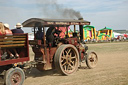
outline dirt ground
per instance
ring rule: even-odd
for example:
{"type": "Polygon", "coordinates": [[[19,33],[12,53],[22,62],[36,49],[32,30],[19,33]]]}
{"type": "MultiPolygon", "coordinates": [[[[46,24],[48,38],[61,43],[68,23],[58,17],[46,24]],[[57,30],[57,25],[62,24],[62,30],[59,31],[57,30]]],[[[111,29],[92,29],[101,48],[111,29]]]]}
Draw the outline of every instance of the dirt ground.
{"type": "MultiPolygon", "coordinates": [[[[89,50],[93,50],[96,51],[97,54],[99,59],[98,64],[95,69],[89,69],[85,66],[87,65],[83,66],[86,68],[82,68],[80,69],[75,73],[69,76],[63,76],[56,73],[56,71],[45,71],[41,72],[35,69],[32,69],[32,72],[29,74],[27,79],[25,80],[24,85],[128,85],[128,42],[119,42],[117,43],[109,43],[91,44],[86,44],[89,46],[89,50]]],[[[34,55],[32,53],[32,51],[30,55],[34,55]]]]}

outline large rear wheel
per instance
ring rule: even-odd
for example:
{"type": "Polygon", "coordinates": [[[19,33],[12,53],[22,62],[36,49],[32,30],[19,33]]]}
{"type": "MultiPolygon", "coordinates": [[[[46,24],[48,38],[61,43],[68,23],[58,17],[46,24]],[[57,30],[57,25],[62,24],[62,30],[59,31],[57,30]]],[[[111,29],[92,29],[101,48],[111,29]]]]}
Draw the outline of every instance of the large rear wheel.
{"type": "Polygon", "coordinates": [[[57,50],[55,54],[54,60],[55,66],[55,67],[59,73],[66,75],[69,75],[75,72],[76,72],[77,68],[78,70],[79,60],[79,55],[77,49],[72,45],[61,45],[57,50]]]}

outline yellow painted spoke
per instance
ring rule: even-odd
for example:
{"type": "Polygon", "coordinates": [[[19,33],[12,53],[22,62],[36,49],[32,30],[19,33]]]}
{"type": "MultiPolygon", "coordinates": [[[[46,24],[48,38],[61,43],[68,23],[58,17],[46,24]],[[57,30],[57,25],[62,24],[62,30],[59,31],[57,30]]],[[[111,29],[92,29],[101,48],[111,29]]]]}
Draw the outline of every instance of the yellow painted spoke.
{"type": "Polygon", "coordinates": [[[64,70],[66,70],[66,64],[64,67],[64,70]]]}
{"type": "Polygon", "coordinates": [[[70,58],[72,59],[76,59],[76,56],[72,57],[70,58]]]}
{"type": "Polygon", "coordinates": [[[67,70],[69,70],[69,66],[68,64],[67,70]]]}
{"type": "Polygon", "coordinates": [[[63,56],[61,58],[61,62],[63,62],[66,58],[67,57],[63,56]]]}
{"type": "Polygon", "coordinates": [[[94,62],[90,62],[92,66],[93,64],[94,66],[94,62]]]}
{"type": "Polygon", "coordinates": [[[70,53],[70,57],[72,57],[72,53],[70,53]]]}
{"type": "Polygon", "coordinates": [[[70,61],[73,65],[74,67],[74,61],[70,61]]]}
{"type": "Polygon", "coordinates": [[[73,69],[74,68],[69,62],[69,66],[73,69]]]}
{"type": "Polygon", "coordinates": [[[94,65],[95,64],[98,62],[94,61],[94,65]]]}
{"type": "Polygon", "coordinates": [[[64,56],[60,57],[63,59],[66,59],[66,57],[64,56]]]}
{"type": "Polygon", "coordinates": [[[70,48],[67,53],[68,53],[68,55],[71,50],[70,48]]]}
{"type": "Polygon", "coordinates": [[[94,61],[95,63],[97,60],[95,56],[94,61]]]}
{"type": "Polygon", "coordinates": [[[71,49],[67,50],[69,51],[65,50],[67,56],[70,52],[71,50],[71,49]]]}
{"type": "Polygon", "coordinates": [[[95,58],[95,56],[96,55],[92,54],[92,58],[95,58]]]}
{"type": "Polygon", "coordinates": [[[68,54],[68,53],[65,49],[66,55],[68,54]]]}
{"type": "Polygon", "coordinates": [[[61,65],[63,66],[67,63],[66,62],[61,65]]]}
{"type": "Polygon", "coordinates": [[[61,62],[65,61],[63,60],[65,59],[61,60],[61,62]]]}
{"type": "Polygon", "coordinates": [[[92,62],[88,62],[92,65],[94,64],[92,62]]]}

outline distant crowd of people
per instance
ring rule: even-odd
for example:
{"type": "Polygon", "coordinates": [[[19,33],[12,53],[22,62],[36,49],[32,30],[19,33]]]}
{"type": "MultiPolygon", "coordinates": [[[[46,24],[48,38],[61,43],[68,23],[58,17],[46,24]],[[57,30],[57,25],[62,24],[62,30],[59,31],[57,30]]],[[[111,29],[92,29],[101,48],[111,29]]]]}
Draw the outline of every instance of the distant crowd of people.
{"type": "MultiPolygon", "coordinates": [[[[9,27],[9,24],[5,23],[4,25],[1,21],[0,24],[0,36],[3,35],[12,35],[16,33],[23,33],[25,32],[21,29],[22,25],[19,23],[16,24],[15,29],[12,29],[12,31],[9,27]]],[[[16,58],[20,57],[19,56],[19,55],[16,50],[17,49],[13,49],[13,50],[15,54],[11,53],[9,49],[4,49],[2,53],[5,54],[3,53],[9,54],[9,55],[11,59],[16,58]]],[[[5,40],[7,37],[4,37],[5,40]]]]}

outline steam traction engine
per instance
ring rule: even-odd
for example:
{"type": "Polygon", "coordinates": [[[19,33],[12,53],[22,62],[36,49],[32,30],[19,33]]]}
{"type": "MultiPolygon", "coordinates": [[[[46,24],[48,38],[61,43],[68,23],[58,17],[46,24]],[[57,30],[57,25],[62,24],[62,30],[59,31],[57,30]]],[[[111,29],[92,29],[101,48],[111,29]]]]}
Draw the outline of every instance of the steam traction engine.
{"type": "Polygon", "coordinates": [[[35,52],[35,57],[34,61],[36,62],[36,68],[41,71],[44,70],[55,69],[60,73],[65,75],[69,75],[75,72],[81,64],[82,61],[85,61],[89,69],[90,68],[94,68],[97,64],[98,58],[96,53],[92,51],[88,52],[87,53],[88,47],[84,44],[83,39],[83,25],[89,25],[90,23],[90,22],[82,20],[74,20],[56,19],[44,19],[36,18],[32,18],[27,20],[23,23],[24,28],[25,27],[33,27],[34,37],[35,35],[34,40],[32,40],[29,42],[32,47],[34,54],[35,52]],[[68,33],[69,29],[69,25],[70,26],[73,25],[74,27],[74,32],[72,33],[72,37],[69,37],[68,33]],[[79,29],[80,32],[78,34],[76,31],[76,25],[78,25],[79,29]],[[60,36],[63,32],[64,36],[60,36]],[[65,29],[67,31],[62,31],[65,29]],[[42,38],[39,38],[40,37],[42,38]]]}
{"type": "Polygon", "coordinates": [[[54,19],[44,19],[36,18],[32,18],[27,20],[23,23],[24,28],[25,27],[33,27],[34,37],[35,35],[34,40],[28,41],[28,34],[21,34],[5,35],[1,35],[0,38],[0,76],[2,76],[5,85],[22,85],[25,79],[25,69],[29,67],[34,65],[39,71],[46,70],[55,69],[60,73],[65,75],[69,75],[75,72],[84,60],[89,68],[93,68],[97,65],[98,59],[96,53],[92,51],[88,52],[87,53],[88,47],[84,44],[83,39],[83,25],[88,25],[91,23],[90,22],[82,20],[74,20],[54,19]],[[35,57],[33,62],[28,63],[25,61],[29,61],[29,44],[31,45],[34,53],[35,53],[35,57]],[[15,49],[19,55],[19,57],[17,57],[11,58],[7,52],[7,50],[13,53],[15,49]],[[70,37],[68,32],[70,28],[69,29],[69,25],[74,27],[74,31],[70,37]],[[78,25],[79,29],[79,33],[76,32],[76,25],[78,25]]]}

